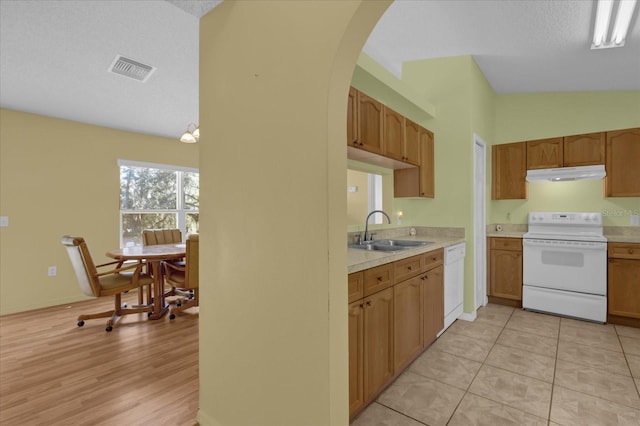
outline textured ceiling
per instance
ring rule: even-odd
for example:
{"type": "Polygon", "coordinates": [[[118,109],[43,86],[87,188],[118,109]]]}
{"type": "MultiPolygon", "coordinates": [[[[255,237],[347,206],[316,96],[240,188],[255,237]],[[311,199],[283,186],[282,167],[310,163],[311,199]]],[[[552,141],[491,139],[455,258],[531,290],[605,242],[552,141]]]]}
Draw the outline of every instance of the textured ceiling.
{"type": "Polygon", "coordinates": [[[596,2],[591,0],[484,0],[480,1],[397,1],[391,5],[370,36],[363,51],[400,78],[403,62],[424,59],[465,55],[472,55],[497,93],[526,92],[613,90],[640,90],[640,26],[637,21],[638,10],[636,10],[625,46],[621,48],[590,50],[596,2]]]}
{"type": "MultiPolygon", "coordinates": [[[[206,0],[0,0],[0,103],[1,107],[143,133],[178,138],[189,122],[198,122],[199,18],[221,2],[206,0]],[[106,72],[115,57],[119,54],[155,67],[157,71],[144,83],[106,72]]],[[[399,0],[390,6],[367,42],[364,51],[400,78],[404,61],[472,54],[497,92],[571,91],[640,89],[640,26],[635,13],[630,37],[624,48],[590,51],[594,5],[591,0],[441,1],[413,1],[399,0]]]]}

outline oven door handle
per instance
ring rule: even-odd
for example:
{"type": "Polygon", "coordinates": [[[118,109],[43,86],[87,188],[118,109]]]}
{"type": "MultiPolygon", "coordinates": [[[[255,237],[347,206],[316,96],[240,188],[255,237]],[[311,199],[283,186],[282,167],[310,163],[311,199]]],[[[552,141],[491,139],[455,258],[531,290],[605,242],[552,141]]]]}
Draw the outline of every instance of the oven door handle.
{"type": "Polygon", "coordinates": [[[584,243],[578,242],[574,242],[566,243],[568,242],[559,243],[555,240],[547,241],[549,240],[531,240],[523,239],[523,246],[534,247],[539,247],[553,249],[580,250],[586,250],[607,251],[607,243],[592,242],[584,243]]]}

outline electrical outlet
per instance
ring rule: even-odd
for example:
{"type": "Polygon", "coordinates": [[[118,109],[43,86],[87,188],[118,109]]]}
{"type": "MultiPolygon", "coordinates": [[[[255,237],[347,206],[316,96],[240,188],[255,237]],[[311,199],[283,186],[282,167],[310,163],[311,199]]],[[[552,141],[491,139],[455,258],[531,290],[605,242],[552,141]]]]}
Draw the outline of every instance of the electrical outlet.
{"type": "Polygon", "coordinates": [[[633,226],[640,226],[640,215],[631,215],[630,220],[630,224],[633,226]]]}
{"type": "Polygon", "coordinates": [[[8,216],[0,216],[0,227],[8,227],[9,225],[9,220],[8,216]]]}
{"type": "Polygon", "coordinates": [[[49,267],[48,268],[48,276],[52,277],[57,275],[57,270],[56,266],[51,266],[49,267]]]}

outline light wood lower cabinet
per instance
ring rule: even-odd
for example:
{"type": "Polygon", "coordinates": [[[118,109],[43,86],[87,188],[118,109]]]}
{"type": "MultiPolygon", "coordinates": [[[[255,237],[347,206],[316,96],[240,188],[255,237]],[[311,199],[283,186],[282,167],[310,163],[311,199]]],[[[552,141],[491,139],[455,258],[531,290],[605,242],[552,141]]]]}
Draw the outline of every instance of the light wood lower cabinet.
{"type": "Polygon", "coordinates": [[[394,356],[395,370],[399,371],[408,365],[423,348],[422,318],[423,282],[422,278],[419,276],[407,280],[393,287],[394,293],[394,356]]]}
{"type": "MultiPolygon", "coordinates": [[[[517,302],[514,306],[520,305],[522,298],[523,255],[522,248],[522,238],[489,238],[489,273],[488,296],[496,298],[509,299],[517,302]]],[[[501,303],[495,299],[491,301],[501,303]]]]}
{"type": "Polygon", "coordinates": [[[364,349],[363,353],[364,357],[364,401],[371,399],[394,375],[393,348],[393,318],[393,289],[389,288],[364,298],[364,313],[364,349]]]}
{"type": "Polygon", "coordinates": [[[443,278],[444,266],[439,266],[427,272],[422,278],[423,282],[423,301],[424,305],[423,316],[423,347],[425,348],[435,341],[439,332],[444,328],[444,285],[443,278]]]}
{"type": "Polygon", "coordinates": [[[364,337],[363,333],[364,327],[364,311],[363,300],[349,304],[348,315],[349,353],[349,413],[350,417],[360,409],[364,403],[364,380],[363,376],[364,372],[363,364],[364,358],[364,337]]]}
{"type": "Polygon", "coordinates": [[[443,249],[426,253],[351,274],[348,278],[350,303],[349,308],[349,407],[350,419],[369,403],[429,345],[435,340],[438,334],[444,327],[443,249]],[[354,301],[359,293],[365,296],[354,301]]]}
{"type": "Polygon", "coordinates": [[[608,249],[608,321],[625,325],[633,325],[640,326],[640,244],[613,243],[609,243],[608,249]]]}

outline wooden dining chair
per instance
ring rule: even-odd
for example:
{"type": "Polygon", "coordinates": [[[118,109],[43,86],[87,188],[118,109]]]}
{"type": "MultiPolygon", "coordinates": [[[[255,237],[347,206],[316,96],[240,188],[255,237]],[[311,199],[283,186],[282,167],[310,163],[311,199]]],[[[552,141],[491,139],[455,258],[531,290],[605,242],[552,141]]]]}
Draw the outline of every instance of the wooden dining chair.
{"type": "Polygon", "coordinates": [[[107,333],[111,331],[118,318],[124,315],[138,313],[150,313],[154,310],[152,305],[128,308],[121,300],[122,294],[131,290],[137,289],[141,291],[144,286],[152,286],[154,280],[147,274],[143,273],[144,263],[138,263],[125,265],[120,261],[116,261],[95,265],[85,241],[82,237],[63,236],[62,243],[66,248],[81,289],[89,297],[105,297],[114,296],[114,309],[99,313],[79,315],[77,321],[79,328],[84,325],[85,319],[108,318],[106,329],[107,333]],[[103,268],[107,270],[98,271],[103,268]]]}
{"type": "Polygon", "coordinates": [[[143,245],[147,246],[150,245],[166,244],[175,243],[182,243],[182,234],[180,229],[143,229],[143,245]]]}
{"type": "Polygon", "coordinates": [[[176,313],[181,312],[192,307],[199,306],[199,234],[189,234],[186,243],[186,251],[185,264],[183,265],[167,262],[164,263],[165,277],[166,283],[172,286],[173,290],[175,305],[172,303],[169,314],[169,319],[174,319],[176,313]]]}

